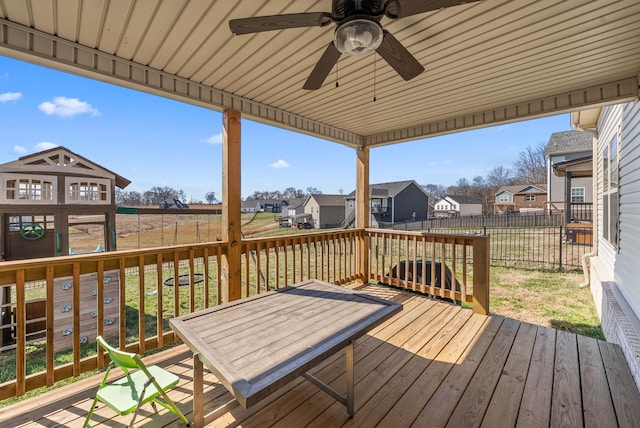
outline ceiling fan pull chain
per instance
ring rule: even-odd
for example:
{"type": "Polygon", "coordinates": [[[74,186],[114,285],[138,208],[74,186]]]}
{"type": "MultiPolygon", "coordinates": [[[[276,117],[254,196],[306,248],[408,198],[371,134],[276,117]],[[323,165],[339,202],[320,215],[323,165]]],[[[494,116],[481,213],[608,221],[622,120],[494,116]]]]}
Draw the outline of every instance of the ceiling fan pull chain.
{"type": "Polygon", "coordinates": [[[335,85],[337,89],[339,86],[339,79],[338,75],[339,61],[336,61],[336,78],[335,85]]]}
{"type": "Polygon", "coordinates": [[[374,68],[373,77],[373,102],[376,102],[376,61],[377,57],[375,53],[373,55],[373,64],[374,68]]]}

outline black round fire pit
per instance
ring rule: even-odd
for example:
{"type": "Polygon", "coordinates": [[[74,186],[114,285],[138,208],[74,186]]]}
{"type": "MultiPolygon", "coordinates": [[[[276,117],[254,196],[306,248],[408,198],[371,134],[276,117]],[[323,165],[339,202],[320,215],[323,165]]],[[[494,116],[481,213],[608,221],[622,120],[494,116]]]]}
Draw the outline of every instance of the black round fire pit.
{"type": "MultiPolygon", "coordinates": [[[[186,286],[190,284],[190,274],[184,274],[178,276],[178,286],[186,286]]],[[[194,284],[200,283],[204,281],[204,275],[200,273],[196,273],[193,275],[194,279],[194,284]]],[[[164,285],[169,286],[174,286],[175,282],[174,277],[170,277],[164,281],[164,285]]]]}

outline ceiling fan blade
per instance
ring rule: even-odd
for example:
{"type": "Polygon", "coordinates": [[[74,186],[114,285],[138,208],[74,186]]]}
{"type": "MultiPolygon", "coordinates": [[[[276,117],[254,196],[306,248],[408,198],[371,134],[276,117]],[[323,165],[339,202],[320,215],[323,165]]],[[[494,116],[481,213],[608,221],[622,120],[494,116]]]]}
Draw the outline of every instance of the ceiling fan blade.
{"type": "Polygon", "coordinates": [[[324,26],[334,21],[330,13],[323,12],[308,13],[288,14],[234,19],[229,21],[230,28],[233,34],[237,35],[284,29],[320,26],[324,26]]]}
{"type": "Polygon", "coordinates": [[[424,71],[424,68],[415,58],[393,35],[386,31],[384,31],[383,41],[376,51],[403,79],[407,81],[412,79],[424,71]]]}
{"type": "Polygon", "coordinates": [[[396,19],[431,11],[446,8],[463,4],[476,2],[481,0],[389,0],[385,6],[385,13],[389,18],[396,19]]]}
{"type": "Polygon", "coordinates": [[[334,66],[337,62],[342,53],[337,50],[332,40],[327,47],[303,86],[303,89],[310,90],[319,89],[334,66]]]}

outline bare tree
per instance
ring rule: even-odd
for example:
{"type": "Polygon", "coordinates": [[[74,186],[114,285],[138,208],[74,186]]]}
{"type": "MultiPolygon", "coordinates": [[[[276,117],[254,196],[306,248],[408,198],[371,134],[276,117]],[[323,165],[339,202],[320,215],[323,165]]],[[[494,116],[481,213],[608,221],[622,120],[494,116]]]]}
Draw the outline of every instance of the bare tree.
{"type": "Polygon", "coordinates": [[[116,192],[116,204],[122,206],[138,206],[143,205],[143,196],[140,192],[136,191],[125,191],[121,189],[117,188],[115,194],[116,192]]]}
{"type": "Polygon", "coordinates": [[[306,188],[306,194],[322,194],[322,191],[321,191],[314,187],[310,186],[306,188]]]}
{"type": "Polygon", "coordinates": [[[525,150],[520,152],[519,156],[519,160],[514,163],[515,174],[518,182],[522,184],[540,184],[546,182],[546,165],[544,151],[545,147],[545,143],[539,143],[534,146],[528,146],[525,150]]]}
{"type": "Polygon", "coordinates": [[[422,186],[429,198],[429,200],[434,202],[443,197],[446,193],[446,189],[443,185],[433,184],[427,184],[422,186]]]}
{"type": "Polygon", "coordinates": [[[463,195],[468,195],[471,188],[471,186],[469,182],[465,177],[458,179],[455,186],[450,186],[448,189],[448,193],[452,194],[463,195]]]}
{"type": "Polygon", "coordinates": [[[285,199],[300,198],[304,197],[304,193],[301,189],[297,189],[293,187],[289,187],[282,192],[282,197],[285,199]]]}
{"type": "Polygon", "coordinates": [[[215,195],[215,192],[208,192],[205,194],[205,198],[208,204],[213,204],[218,203],[218,201],[215,195]]]}
{"type": "Polygon", "coordinates": [[[491,169],[487,174],[486,181],[488,185],[497,188],[513,184],[514,180],[513,173],[512,169],[506,168],[503,166],[498,166],[491,169]]]}

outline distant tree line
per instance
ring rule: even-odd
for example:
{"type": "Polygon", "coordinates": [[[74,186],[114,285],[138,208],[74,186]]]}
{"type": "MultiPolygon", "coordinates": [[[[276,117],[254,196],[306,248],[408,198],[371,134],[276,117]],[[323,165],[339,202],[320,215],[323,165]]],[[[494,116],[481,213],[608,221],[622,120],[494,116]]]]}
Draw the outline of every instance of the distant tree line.
{"type": "Polygon", "coordinates": [[[281,191],[276,190],[274,191],[264,190],[266,191],[256,191],[251,195],[246,197],[245,200],[285,200],[297,198],[302,198],[308,195],[313,194],[322,194],[321,191],[314,187],[308,187],[304,190],[300,189],[297,189],[293,187],[289,187],[281,191]]]}
{"type": "MultiPolygon", "coordinates": [[[[464,177],[457,180],[455,185],[447,187],[437,184],[427,184],[422,186],[432,202],[436,201],[446,195],[463,195],[475,197],[483,202],[483,209],[485,213],[492,213],[495,194],[500,187],[505,186],[525,184],[546,184],[546,159],[544,154],[545,144],[539,143],[520,152],[518,158],[511,167],[497,166],[491,169],[484,177],[479,175],[474,177],[470,180],[464,177]]],[[[159,205],[165,202],[172,203],[177,199],[187,204],[185,191],[166,187],[153,187],[145,192],[116,190],[116,204],[124,206],[132,206],[159,205]]],[[[305,197],[311,194],[323,194],[315,187],[309,186],[304,190],[292,187],[281,190],[270,190],[256,191],[244,200],[285,200],[305,197]]],[[[206,203],[211,204],[219,203],[214,192],[206,192],[205,197],[206,203]]],[[[204,204],[205,202],[191,199],[190,204],[204,204]]],[[[338,192],[343,195],[343,188],[338,192]]]]}
{"type": "MultiPolygon", "coordinates": [[[[116,204],[122,206],[157,206],[164,203],[174,203],[175,198],[181,202],[187,203],[186,194],[183,190],[179,190],[169,187],[153,187],[145,192],[133,191],[127,191],[120,189],[116,189],[116,204]]],[[[219,203],[214,192],[206,192],[205,197],[206,203],[211,204],[219,203]]],[[[188,203],[197,204],[204,204],[203,200],[192,200],[188,203]]]]}
{"type": "Polygon", "coordinates": [[[475,176],[470,180],[464,177],[457,180],[455,185],[447,187],[435,184],[427,184],[422,186],[434,203],[446,195],[462,195],[474,197],[483,202],[483,212],[492,214],[495,195],[499,188],[504,186],[534,184],[546,184],[546,159],[544,153],[545,143],[538,143],[537,145],[531,146],[520,152],[518,158],[511,167],[498,166],[491,169],[485,176],[475,176]]]}
{"type": "MultiPolygon", "coordinates": [[[[116,204],[122,206],[157,206],[165,203],[173,203],[176,198],[179,202],[194,204],[219,204],[215,192],[205,192],[205,203],[201,200],[186,200],[186,194],[183,190],[179,190],[169,187],[153,187],[145,192],[133,191],[127,191],[120,189],[116,189],[116,204]]],[[[304,190],[291,187],[287,188],[282,191],[256,191],[251,195],[245,198],[245,200],[265,200],[269,199],[276,200],[280,199],[285,200],[296,198],[303,198],[310,194],[321,194],[322,192],[316,188],[310,186],[304,190]]]]}

